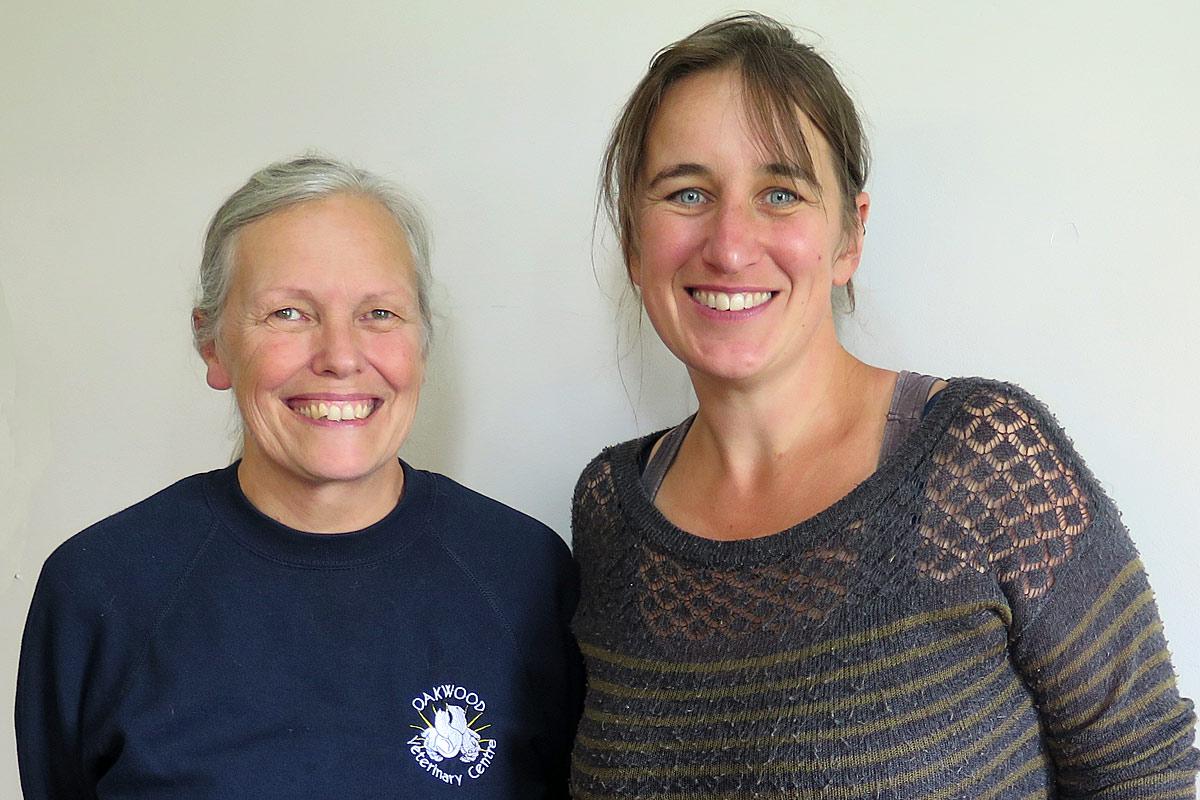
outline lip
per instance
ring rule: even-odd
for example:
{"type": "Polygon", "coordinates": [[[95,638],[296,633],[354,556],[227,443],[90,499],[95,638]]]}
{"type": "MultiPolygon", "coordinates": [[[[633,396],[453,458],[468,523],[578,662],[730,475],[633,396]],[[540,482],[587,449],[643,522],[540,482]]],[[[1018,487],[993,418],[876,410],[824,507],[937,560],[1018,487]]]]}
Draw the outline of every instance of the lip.
{"type": "Polygon", "coordinates": [[[312,401],[339,402],[353,402],[380,401],[379,396],[367,393],[344,393],[316,392],[314,393],[306,393],[289,396],[285,400],[289,405],[293,403],[312,401]]]}
{"type": "Polygon", "coordinates": [[[729,294],[738,293],[768,292],[776,295],[779,291],[765,287],[747,285],[741,286],[713,285],[708,284],[689,284],[684,287],[685,291],[703,291],[720,292],[729,294]]]}

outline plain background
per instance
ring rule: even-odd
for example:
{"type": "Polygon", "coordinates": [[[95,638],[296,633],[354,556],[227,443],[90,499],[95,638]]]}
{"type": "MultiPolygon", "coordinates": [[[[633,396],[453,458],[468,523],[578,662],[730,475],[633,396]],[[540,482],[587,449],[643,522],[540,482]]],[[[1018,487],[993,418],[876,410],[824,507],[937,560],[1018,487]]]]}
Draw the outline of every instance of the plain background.
{"type": "MultiPolygon", "coordinates": [[[[435,231],[438,325],[430,369],[407,457],[527,511],[568,537],[569,499],[578,471],[602,446],[679,421],[693,403],[685,375],[620,299],[620,271],[603,224],[593,247],[595,174],[607,128],[655,50],[732,7],[717,2],[455,3],[442,0],[161,4],[7,0],[0,13],[0,720],[0,796],[17,794],[10,711],[21,628],[40,565],[50,551],[74,532],[188,474],[223,466],[230,453],[230,399],[207,388],[189,339],[189,306],[203,229],[221,199],[267,162],[317,148],[395,178],[422,200],[435,231]]],[[[1018,382],[1049,403],[1123,510],[1154,584],[1185,695],[1200,695],[1200,630],[1194,622],[1198,545],[1197,378],[1200,228],[1200,47],[1200,6],[1193,0],[1134,3],[1089,0],[844,2],[825,0],[759,6],[796,26],[837,65],[867,119],[875,157],[867,254],[857,276],[860,309],[842,325],[850,348],[870,362],[946,375],[982,374],[1018,382]]]]}

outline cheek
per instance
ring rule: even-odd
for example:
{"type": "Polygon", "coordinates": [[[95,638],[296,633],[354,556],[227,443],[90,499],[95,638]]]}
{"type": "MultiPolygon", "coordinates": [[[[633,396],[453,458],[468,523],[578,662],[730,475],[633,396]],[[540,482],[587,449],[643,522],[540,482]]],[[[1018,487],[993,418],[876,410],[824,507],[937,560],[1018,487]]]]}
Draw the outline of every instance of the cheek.
{"type": "Polygon", "coordinates": [[[406,332],[393,337],[389,336],[382,337],[372,343],[369,358],[386,382],[397,391],[416,391],[422,382],[425,366],[421,351],[419,334],[411,335],[406,332]]]}
{"type": "Polygon", "coordinates": [[[821,230],[813,230],[807,226],[794,226],[777,230],[771,240],[769,251],[772,261],[782,269],[796,275],[827,269],[834,259],[832,250],[833,244],[828,243],[821,230]]]}
{"type": "Polygon", "coordinates": [[[639,232],[641,281],[654,284],[658,278],[670,278],[674,272],[698,254],[703,246],[703,233],[695,220],[649,215],[643,221],[639,232]]]}
{"type": "Polygon", "coordinates": [[[240,361],[235,377],[235,392],[241,383],[242,390],[278,388],[308,363],[310,352],[304,335],[290,335],[269,338],[268,340],[254,342],[240,353],[240,361]]]}

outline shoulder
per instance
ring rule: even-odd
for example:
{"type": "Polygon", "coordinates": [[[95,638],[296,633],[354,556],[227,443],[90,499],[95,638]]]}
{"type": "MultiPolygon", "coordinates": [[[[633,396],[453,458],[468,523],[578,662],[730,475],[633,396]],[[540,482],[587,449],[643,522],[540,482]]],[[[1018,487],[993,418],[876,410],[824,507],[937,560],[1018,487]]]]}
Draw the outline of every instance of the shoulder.
{"type": "Polygon", "coordinates": [[[92,525],[65,541],[47,559],[46,568],[55,570],[76,568],[81,562],[91,566],[99,559],[114,557],[145,560],[127,562],[126,566],[138,565],[143,568],[161,559],[165,551],[187,546],[191,534],[201,535],[213,522],[213,515],[206,497],[205,486],[212,472],[187,477],[139,502],[92,525]]]}
{"type": "Polygon", "coordinates": [[[1032,468],[1047,477],[1056,470],[1067,470],[1091,484],[1093,479],[1062,426],[1046,405],[1029,392],[1015,384],[983,378],[959,378],[951,381],[938,397],[934,413],[943,405],[946,424],[938,447],[943,458],[982,460],[984,466],[1003,472],[1032,468]]]}
{"type": "Polygon", "coordinates": [[[570,560],[570,553],[564,541],[549,527],[530,516],[438,473],[424,472],[434,485],[434,499],[430,523],[443,544],[469,562],[486,564],[491,571],[514,568],[527,569],[533,566],[555,570],[563,568],[570,560]]]}
{"type": "Polygon", "coordinates": [[[578,510],[582,505],[591,504],[605,505],[608,498],[618,492],[618,486],[629,487],[629,482],[639,480],[642,456],[670,429],[665,429],[606,447],[585,466],[576,484],[573,500],[573,509],[578,510]]]}
{"type": "Polygon", "coordinates": [[[1044,404],[1031,393],[1015,383],[982,377],[952,378],[943,389],[954,389],[949,393],[955,395],[960,399],[962,408],[980,411],[994,407],[1005,407],[1022,409],[1027,413],[1033,413],[1040,417],[1052,418],[1044,404]]]}
{"type": "Polygon", "coordinates": [[[486,599],[501,622],[515,638],[518,648],[543,644],[559,636],[573,613],[578,596],[578,571],[565,542],[549,527],[529,516],[437,473],[425,473],[435,484],[435,497],[429,523],[434,536],[456,566],[486,599]]]}
{"type": "Polygon", "coordinates": [[[934,561],[967,559],[980,572],[991,569],[1005,586],[1017,587],[1025,597],[1042,596],[1054,582],[1054,573],[1084,548],[1111,537],[1086,537],[1088,530],[1109,531],[1119,528],[1119,514],[1077,452],[1062,427],[1042,402],[1017,385],[972,377],[952,380],[930,415],[938,415],[934,429],[941,432],[931,450],[921,485],[928,503],[925,521],[932,533],[926,545],[943,551],[934,561]]]}
{"type": "Polygon", "coordinates": [[[62,543],[46,560],[39,579],[38,592],[44,596],[66,596],[79,603],[99,602],[110,603],[115,596],[150,599],[163,591],[162,586],[187,565],[212,528],[214,519],[204,488],[213,473],[190,476],[119,512],[90,526],[62,543]]]}
{"type": "Polygon", "coordinates": [[[175,590],[215,528],[204,490],[208,475],[189,477],[71,537],[53,552],[43,566],[28,613],[22,647],[22,670],[28,685],[31,673],[45,669],[76,674],[78,682],[93,686],[96,697],[111,700],[175,590]]]}

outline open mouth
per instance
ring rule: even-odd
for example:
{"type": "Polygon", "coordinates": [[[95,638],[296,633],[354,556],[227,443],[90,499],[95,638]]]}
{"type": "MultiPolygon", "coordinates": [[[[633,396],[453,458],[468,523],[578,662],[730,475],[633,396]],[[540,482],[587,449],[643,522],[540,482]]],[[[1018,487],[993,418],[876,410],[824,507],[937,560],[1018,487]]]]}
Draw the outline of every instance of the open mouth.
{"type": "Polygon", "coordinates": [[[690,296],[698,303],[716,311],[741,311],[751,309],[762,305],[769,301],[776,293],[768,291],[727,293],[700,289],[688,289],[690,296]]]}
{"type": "Polygon", "coordinates": [[[372,415],[382,402],[377,399],[343,402],[332,401],[298,400],[288,401],[289,407],[298,414],[314,420],[325,420],[335,422],[345,422],[365,419],[372,415]]]}

